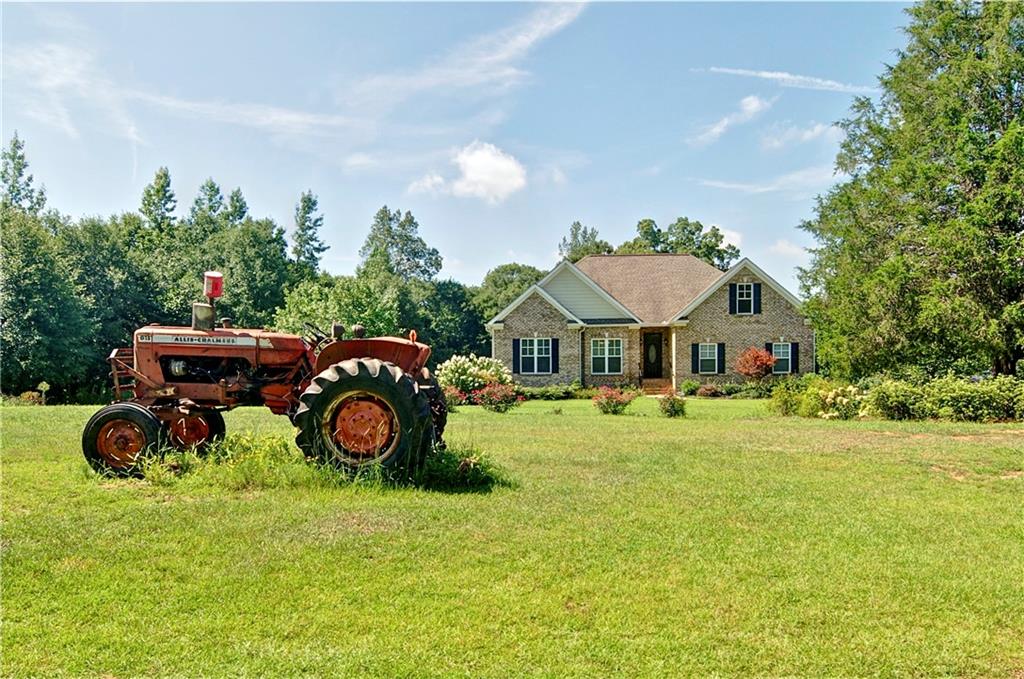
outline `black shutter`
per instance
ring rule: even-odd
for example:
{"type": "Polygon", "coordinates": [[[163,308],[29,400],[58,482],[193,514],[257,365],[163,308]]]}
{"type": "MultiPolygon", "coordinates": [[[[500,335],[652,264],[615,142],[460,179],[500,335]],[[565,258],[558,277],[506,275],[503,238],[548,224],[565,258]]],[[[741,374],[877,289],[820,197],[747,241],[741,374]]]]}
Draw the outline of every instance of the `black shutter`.
{"type": "Polygon", "coordinates": [[[725,374],[725,343],[718,343],[717,347],[718,365],[718,374],[725,374]]]}
{"type": "Polygon", "coordinates": [[[559,338],[551,338],[551,371],[553,374],[559,372],[559,338]]]}
{"type": "Polygon", "coordinates": [[[753,283],[753,314],[761,314],[762,308],[761,283],[753,283]]]}
{"type": "Polygon", "coordinates": [[[693,343],[691,346],[691,371],[694,375],[699,374],[699,344],[693,343]]]}
{"type": "Polygon", "coordinates": [[[795,374],[799,372],[799,343],[793,342],[790,346],[790,354],[791,358],[790,363],[790,372],[795,374]]]}
{"type": "Polygon", "coordinates": [[[737,308],[737,285],[734,283],[729,283],[729,314],[733,315],[736,314],[737,308]]]}
{"type": "Polygon", "coordinates": [[[517,338],[512,340],[512,370],[513,374],[519,374],[520,370],[520,339],[517,338]]]}
{"type": "Polygon", "coordinates": [[[767,342],[764,347],[766,352],[770,355],[773,355],[773,343],[771,342],[767,342]]]}

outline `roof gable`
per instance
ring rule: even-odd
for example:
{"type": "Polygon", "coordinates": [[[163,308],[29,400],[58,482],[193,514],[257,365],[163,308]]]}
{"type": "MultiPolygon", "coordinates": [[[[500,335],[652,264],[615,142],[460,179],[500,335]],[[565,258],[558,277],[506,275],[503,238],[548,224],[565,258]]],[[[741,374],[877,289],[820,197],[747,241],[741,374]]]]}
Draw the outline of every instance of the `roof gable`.
{"type": "Polygon", "coordinates": [[[801,301],[759,267],[747,258],[743,258],[687,304],[673,316],[671,320],[678,320],[690,314],[716,291],[736,277],[740,273],[745,270],[757,277],[771,288],[797,309],[801,307],[801,301]]]}
{"type": "Polygon", "coordinates": [[[568,261],[563,261],[537,284],[579,318],[586,320],[591,319],[628,319],[634,321],[638,320],[632,312],[568,261]]]}
{"type": "Polygon", "coordinates": [[[674,319],[673,313],[686,305],[711,284],[723,276],[723,272],[695,256],[687,254],[639,254],[635,255],[596,255],[583,258],[576,264],[580,270],[629,309],[641,322],[654,325],[664,324],[674,319]]]}
{"type": "Polygon", "coordinates": [[[533,284],[528,288],[515,300],[493,318],[486,325],[500,323],[513,311],[528,299],[535,294],[540,296],[563,315],[569,322],[573,323],[582,324],[581,319],[576,316],[569,310],[537,284],[533,284]]]}

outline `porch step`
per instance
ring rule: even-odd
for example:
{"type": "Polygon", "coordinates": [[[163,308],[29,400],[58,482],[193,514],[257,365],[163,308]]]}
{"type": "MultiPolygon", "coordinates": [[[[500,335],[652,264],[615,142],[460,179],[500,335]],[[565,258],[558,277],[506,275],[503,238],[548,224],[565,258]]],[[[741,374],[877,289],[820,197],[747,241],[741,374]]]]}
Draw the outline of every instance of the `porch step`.
{"type": "Polygon", "coordinates": [[[671,379],[652,379],[648,378],[643,380],[643,386],[642,384],[643,393],[647,395],[662,395],[671,385],[671,379]]]}

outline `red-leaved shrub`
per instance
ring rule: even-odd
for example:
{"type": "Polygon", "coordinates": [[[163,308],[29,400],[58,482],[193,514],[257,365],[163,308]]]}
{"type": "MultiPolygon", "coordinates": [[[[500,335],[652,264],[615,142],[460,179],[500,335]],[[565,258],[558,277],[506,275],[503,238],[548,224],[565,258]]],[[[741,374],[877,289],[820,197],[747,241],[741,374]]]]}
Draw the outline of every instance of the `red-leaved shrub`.
{"type": "Polygon", "coordinates": [[[702,397],[720,397],[724,395],[721,389],[716,384],[704,384],[697,390],[696,395],[702,397]]]}
{"type": "Polygon", "coordinates": [[[762,348],[750,347],[740,354],[736,361],[735,368],[738,373],[751,380],[759,380],[770,374],[776,361],[775,357],[769,352],[762,348]]]}

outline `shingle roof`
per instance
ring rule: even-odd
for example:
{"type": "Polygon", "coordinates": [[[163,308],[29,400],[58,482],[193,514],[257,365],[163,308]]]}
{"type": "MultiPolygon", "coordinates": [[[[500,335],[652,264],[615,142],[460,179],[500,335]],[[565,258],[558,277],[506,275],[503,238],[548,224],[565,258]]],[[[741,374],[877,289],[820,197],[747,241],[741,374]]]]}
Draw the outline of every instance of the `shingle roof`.
{"type": "Polygon", "coordinates": [[[593,255],[585,257],[575,264],[580,270],[632,312],[644,323],[660,324],[670,320],[671,316],[686,306],[724,273],[720,270],[698,258],[688,254],[640,254],[636,255],[593,255]]]}

